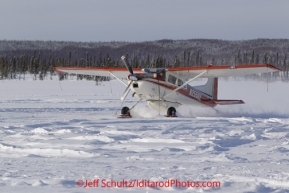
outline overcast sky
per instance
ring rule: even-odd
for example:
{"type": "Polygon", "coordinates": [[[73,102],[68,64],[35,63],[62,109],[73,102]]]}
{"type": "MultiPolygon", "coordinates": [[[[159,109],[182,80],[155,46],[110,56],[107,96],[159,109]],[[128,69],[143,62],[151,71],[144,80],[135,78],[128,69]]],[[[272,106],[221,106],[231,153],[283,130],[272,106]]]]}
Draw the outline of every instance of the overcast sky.
{"type": "Polygon", "coordinates": [[[83,41],[147,41],[163,39],[188,39],[201,38],[235,40],[242,40],[260,38],[289,38],[289,0],[242,0],[0,0],[0,40],[38,40],[83,41]]]}

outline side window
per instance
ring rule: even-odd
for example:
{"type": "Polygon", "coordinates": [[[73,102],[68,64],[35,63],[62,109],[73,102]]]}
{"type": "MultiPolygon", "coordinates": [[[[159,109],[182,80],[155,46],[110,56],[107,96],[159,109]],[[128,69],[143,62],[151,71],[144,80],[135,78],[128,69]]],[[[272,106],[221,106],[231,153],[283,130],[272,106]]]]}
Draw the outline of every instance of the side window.
{"type": "Polygon", "coordinates": [[[187,84],[182,88],[186,90],[189,88],[187,88],[187,84]]]}
{"type": "MultiPolygon", "coordinates": [[[[182,86],[184,84],[183,80],[179,79],[178,80],[178,86],[182,86]]],[[[183,88],[183,89],[187,90],[187,83],[183,88]]]]}
{"type": "Polygon", "coordinates": [[[168,78],[168,82],[172,83],[173,84],[177,83],[176,82],[176,77],[175,77],[171,75],[169,75],[168,78]]]}
{"type": "Polygon", "coordinates": [[[183,81],[180,79],[179,78],[177,82],[179,83],[176,85],[180,86],[183,85],[183,81]]]}

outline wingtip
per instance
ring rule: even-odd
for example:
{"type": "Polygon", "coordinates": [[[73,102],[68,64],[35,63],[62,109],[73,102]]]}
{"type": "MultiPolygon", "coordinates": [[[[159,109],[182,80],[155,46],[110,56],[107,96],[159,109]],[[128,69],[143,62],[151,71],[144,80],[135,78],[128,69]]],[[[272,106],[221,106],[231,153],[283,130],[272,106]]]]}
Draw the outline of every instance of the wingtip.
{"type": "Polygon", "coordinates": [[[57,73],[61,75],[67,74],[65,73],[67,72],[63,72],[59,70],[57,66],[53,66],[53,70],[57,73]]]}
{"type": "Polygon", "coordinates": [[[266,64],[267,67],[273,69],[277,71],[283,71],[283,70],[275,66],[270,64],[266,64]]]}

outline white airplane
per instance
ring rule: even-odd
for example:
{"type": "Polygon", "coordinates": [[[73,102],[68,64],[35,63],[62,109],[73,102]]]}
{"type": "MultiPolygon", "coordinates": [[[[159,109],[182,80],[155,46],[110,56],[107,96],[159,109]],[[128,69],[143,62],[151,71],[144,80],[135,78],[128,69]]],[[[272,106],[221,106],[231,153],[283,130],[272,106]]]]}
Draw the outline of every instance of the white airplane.
{"type": "Polygon", "coordinates": [[[141,100],[145,100],[151,108],[160,112],[161,111],[167,110],[167,117],[176,117],[176,108],[182,105],[188,105],[205,107],[209,107],[213,108],[217,105],[224,105],[243,104],[243,100],[218,100],[218,77],[239,76],[262,73],[267,73],[279,71],[281,70],[269,64],[256,64],[232,66],[214,66],[210,65],[205,67],[192,67],[170,68],[132,68],[126,61],[124,55],[121,58],[126,68],[113,68],[109,67],[101,68],[84,68],[62,67],[54,67],[55,71],[61,74],[69,73],[72,74],[93,75],[98,76],[107,76],[111,75],[127,87],[126,88],[121,98],[122,102],[126,98],[130,90],[133,92],[133,96],[139,100],[131,107],[122,107],[120,117],[131,117],[130,110],[134,108],[141,100]],[[198,78],[206,78],[208,79],[206,84],[198,86],[191,86],[188,84],[198,78]],[[128,84],[123,81],[123,77],[128,79],[128,84]]]}

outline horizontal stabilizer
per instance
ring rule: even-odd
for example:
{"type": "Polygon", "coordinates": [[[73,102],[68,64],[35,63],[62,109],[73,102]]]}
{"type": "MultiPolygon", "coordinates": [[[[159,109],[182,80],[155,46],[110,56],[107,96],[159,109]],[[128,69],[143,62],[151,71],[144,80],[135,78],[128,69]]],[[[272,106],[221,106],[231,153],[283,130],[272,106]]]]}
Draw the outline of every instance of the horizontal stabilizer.
{"type": "Polygon", "coordinates": [[[210,102],[214,103],[212,104],[221,105],[228,105],[239,104],[243,104],[245,103],[241,100],[211,100],[210,102]]]}

